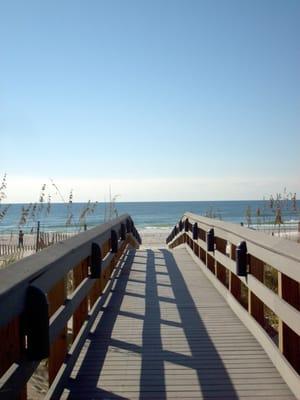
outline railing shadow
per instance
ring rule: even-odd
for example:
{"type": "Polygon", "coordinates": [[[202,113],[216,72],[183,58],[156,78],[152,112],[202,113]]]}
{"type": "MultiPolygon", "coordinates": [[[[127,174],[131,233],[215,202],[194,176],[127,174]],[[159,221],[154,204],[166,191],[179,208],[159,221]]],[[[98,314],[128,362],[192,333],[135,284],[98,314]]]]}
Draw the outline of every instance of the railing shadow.
{"type": "Polygon", "coordinates": [[[98,383],[104,364],[106,355],[110,346],[112,345],[111,337],[126,290],[127,283],[134,258],[136,252],[132,249],[128,254],[122,266],[118,275],[116,283],[112,291],[113,292],[106,309],[109,312],[104,311],[89,337],[90,344],[82,362],[77,371],[74,377],[69,378],[66,388],[68,392],[68,399],[92,398],[115,399],[123,400],[127,398],[105,390],[98,387],[98,383]],[[96,354],[96,362],[92,362],[92,371],[90,359],[94,359],[96,354]],[[94,340],[101,337],[101,346],[99,346],[99,340],[94,340]]]}
{"type": "Polygon", "coordinates": [[[207,331],[180,270],[172,253],[165,249],[161,249],[162,254],[164,255],[165,263],[169,276],[181,321],[182,327],[191,352],[191,356],[186,358],[182,365],[192,368],[196,371],[203,398],[211,398],[213,391],[211,377],[211,372],[213,369],[216,382],[221,382],[224,389],[218,395],[223,399],[228,398],[233,400],[238,398],[237,394],[224,364],[207,331]],[[209,351],[210,358],[214,363],[206,366],[204,358],[201,364],[201,352],[205,352],[209,351]],[[195,341],[195,337],[201,338],[201,344],[195,341]],[[179,306],[184,304],[184,308],[179,306]]]}
{"type": "Polygon", "coordinates": [[[158,291],[155,258],[155,253],[151,250],[147,250],[146,270],[145,303],[145,311],[142,338],[142,349],[141,347],[142,361],[140,379],[140,399],[142,399],[145,392],[158,391],[158,389],[162,399],[166,398],[166,387],[164,369],[164,361],[162,352],[163,350],[161,334],[161,322],[160,305],[158,291]],[[149,378],[149,370],[155,371],[155,375],[149,378]]]}
{"type": "MultiPolygon", "coordinates": [[[[124,388],[124,395],[111,392],[101,388],[101,374],[110,345],[121,352],[127,352],[135,354],[140,372],[134,371],[135,375],[139,374],[139,379],[133,398],[146,399],[156,398],[163,399],[167,398],[168,384],[166,377],[165,362],[194,372],[203,399],[214,398],[225,398],[233,400],[238,398],[237,394],[225,367],[207,331],[175,259],[170,251],[166,249],[141,251],[146,254],[144,273],[144,294],[138,294],[139,301],[144,300],[144,312],[133,307],[125,311],[121,310],[122,301],[128,294],[129,275],[133,270],[134,254],[127,258],[121,270],[108,305],[98,322],[94,332],[89,338],[90,344],[83,360],[74,378],[69,380],[67,387],[70,393],[70,398],[81,398],[79,393],[90,393],[90,398],[100,398],[119,399],[130,398],[124,388]],[[136,336],[140,338],[137,343],[130,342],[112,337],[118,315],[129,317],[132,324],[135,318],[137,327],[142,325],[142,329],[136,329],[136,336]],[[189,348],[189,355],[184,354],[181,349],[168,350],[163,344],[165,328],[177,330],[185,340],[189,348]],[[159,294],[159,278],[164,279],[167,275],[172,287],[161,288],[173,291],[173,299],[159,294]],[[167,303],[178,313],[181,322],[163,319],[162,310],[167,303]],[[212,371],[215,376],[216,382],[222,382],[223,391],[216,393],[213,388],[212,371]],[[205,364],[208,358],[200,356],[209,352],[209,365],[205,364]],[[161,266],[165,267],[166,272],[162,274],[161,266]],[[159,266],[155,263],[158,258],[160,262],[159,266]]],[[[123,371],[119,371],[121,381],[123,371]]],[[[175,387],[181,392],[180,385],[175,387]]]]}

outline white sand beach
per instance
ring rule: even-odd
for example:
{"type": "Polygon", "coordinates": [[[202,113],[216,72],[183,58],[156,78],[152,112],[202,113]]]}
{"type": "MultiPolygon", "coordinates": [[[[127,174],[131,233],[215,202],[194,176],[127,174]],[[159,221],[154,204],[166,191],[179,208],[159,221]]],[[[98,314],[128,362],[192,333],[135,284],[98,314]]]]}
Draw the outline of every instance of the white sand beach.
{"type": "Polygon", "coordinates": [[[169,234],[171,230],[171,227],[170,229],[164,228],[158,228],[154,227],[156,228],[151,228],[143,229],[139,231],[142,241],[142,247],[150,247],[148,246],[160,248],[165,247],[166,247],[166,239],[169,234]]]}
{"type": "MultiPolygon", "coordinates": [[[[171,230],[166,228],[148,228],[146,229],[139,230],[140,235],[142,239],[143,245],[158,245],[165,244],[166,237],[167,237],[171,230]]],[[[0,245],[18,246],[19,239],[18,234],[12,233],[14,234],[10,234],[4,233],[6,234],[0,234],[0,245]]],[[[36,242],[36,234],[28,234],[24,234],[23,242],[24,246],[34,246],[36,242]]],[[[68,233],[66,234],[72,236],[72,234],[68,233]]],[[[50,232],[50,240],[52,234],[50,232]]]]}
{"type": "MultiPolygon", "coordinates": [[[[19,235],[15,233],[10,234],[4,233],[6,234],[0,234],[0,245],[18,245],[19,237],[19,235]]],[[[23,239],[23,244],[27,246],[31,246],[35,244],[36,239],[36,235],[34,234],[26,234],[25,232],[23,239]]]]}
{"type": "MultiPolygon", "coordinates": [[[[170,232],[171,232],[171,228],[159,228],[155,227],[153,228],[141,229],[139,231],[142,241],[142,246],[146,246],[148,245],[162,247],[160,246],[166,245],[166,239],[170,232]]],[[[282,230],[281,232],[274,230],[273,236],[279,236],[285,239],[296,241],[300,242],[300,232],[296,231],[286,231],[282,230]]],[[[5,245],[18,246],[18,234],[0,234],[0,245],[5,245]]],[[[25,232],[23,242],[24,246],[35,246],[36,240],[36,234],[26,234],[25,232]]],[[[264,232],[268,234],[272,235],[272,230],[264,232]]],[[[72,234],[68,233],[66,234],[72,236],[72,234]]],[[[50,239],[52,234],[50,233],[50,239]]]]}

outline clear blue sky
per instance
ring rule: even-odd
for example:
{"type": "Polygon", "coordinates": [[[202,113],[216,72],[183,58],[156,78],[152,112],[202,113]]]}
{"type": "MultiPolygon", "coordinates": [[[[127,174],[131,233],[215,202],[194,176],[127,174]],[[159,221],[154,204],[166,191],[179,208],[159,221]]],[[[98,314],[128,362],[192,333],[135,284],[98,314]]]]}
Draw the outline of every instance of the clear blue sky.
{"type": "Polygon", "coordinates": [[[11,189],[11,202],[20,197],[18,182],[41,182],[51,177],[65,186],[78,186],[78,200],[84,200],[97,187],[96,194],[102,197],[99,187],[111,181],[124,200],[154,200],[260,198],[267,192],[281,190],[286,186],[290,190],[300,192],[299,176],[300,124],[300,0],[199,0],[75,1],[25,1],[1,0],[0,5],[0,127],[1,142],[0,175],[7,171],[11,189]],[[180,192],[172,189],[188,180],[195,180],[180,192]],[[135,191],[129,185],[118,186],[121,180],[132,180],[135,191]],[[89,182],[90,188],[83,189],[83,181],[89,182]],[[170,191],[161,192],[160,187],[168,188],[170,181],[170,191]],[[195,181],[200,185],[195,192],[195,181]]]}

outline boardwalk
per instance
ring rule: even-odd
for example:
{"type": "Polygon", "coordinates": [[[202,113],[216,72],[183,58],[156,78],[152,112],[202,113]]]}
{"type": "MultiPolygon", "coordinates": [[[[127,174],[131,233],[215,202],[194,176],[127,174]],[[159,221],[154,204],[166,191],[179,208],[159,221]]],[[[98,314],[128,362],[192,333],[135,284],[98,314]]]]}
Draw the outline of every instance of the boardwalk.
{"type": "Polygon", "coordinates": [[[225,301],[203,274],[184,248],[178,248],[172,251],[153,247],[130,252],[120,267],[111,293],[88,338],[72,373],[67,381],[62,398],[79,399],[193,399],[293,399],[294,397],[263,350],[254,338],[230,309],[225,301]]]}

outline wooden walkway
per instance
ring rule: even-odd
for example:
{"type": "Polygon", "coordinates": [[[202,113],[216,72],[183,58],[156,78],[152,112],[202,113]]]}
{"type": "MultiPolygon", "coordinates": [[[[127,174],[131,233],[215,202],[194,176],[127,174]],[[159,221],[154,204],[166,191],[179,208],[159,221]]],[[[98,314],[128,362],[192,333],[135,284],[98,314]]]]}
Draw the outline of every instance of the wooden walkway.
{"type": "Polygon", "coordinates": [[[184,248],[173,250],[149,248],[130,252],[121,266],[111,294],[98,318],[87,340],[75,367],[67,382],[62,398],[67,399],[246,399],[269,399],[286,400],[294,397],[261,347],[232,311],[222,297],[203,274],[184,248]]]}

